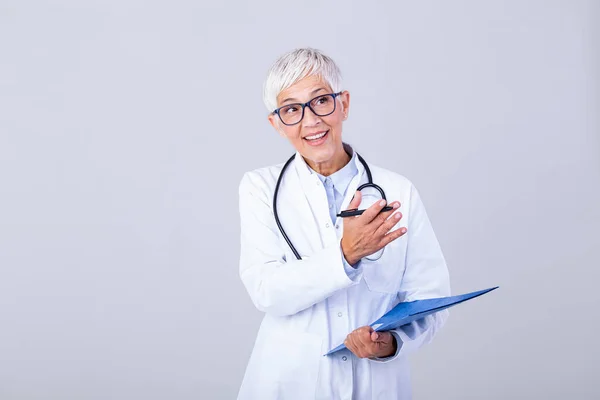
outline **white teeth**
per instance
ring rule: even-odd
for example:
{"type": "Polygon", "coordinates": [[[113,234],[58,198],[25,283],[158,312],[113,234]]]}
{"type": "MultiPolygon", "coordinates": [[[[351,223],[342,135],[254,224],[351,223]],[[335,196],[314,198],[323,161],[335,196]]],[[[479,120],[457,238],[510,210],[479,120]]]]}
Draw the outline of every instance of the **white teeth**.
{"type": "Polygon", "coordinates": [[[328,132],[323,132],[323,133],[311,136],[307,136],[306,139],[311,140],[319,139],[320,138],[324,136],[328,132]]]}

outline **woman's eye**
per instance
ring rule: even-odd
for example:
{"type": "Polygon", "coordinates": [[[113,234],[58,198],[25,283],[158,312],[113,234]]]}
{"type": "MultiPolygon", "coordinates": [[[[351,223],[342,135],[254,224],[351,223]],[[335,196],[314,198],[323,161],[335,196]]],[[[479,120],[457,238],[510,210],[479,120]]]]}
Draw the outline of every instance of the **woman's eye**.
{"type": "Polygon", "coordinates": [[[285,108],[284,112],[290,114],[288,113],[293,113],[298,111],[297,107],[290,107],[286,109],[285,108]]]}
{"type": "Polygon", "coordinates": [[[328,102],[328,96],[324,96],[317,99],[317,104],[324,104],[328,102]]]}

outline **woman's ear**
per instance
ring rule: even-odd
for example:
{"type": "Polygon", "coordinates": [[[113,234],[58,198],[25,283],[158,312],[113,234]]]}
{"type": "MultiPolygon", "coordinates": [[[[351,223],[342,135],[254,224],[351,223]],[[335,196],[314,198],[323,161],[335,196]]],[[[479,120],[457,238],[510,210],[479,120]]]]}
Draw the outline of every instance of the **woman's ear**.
{"type": "Polygon", "coordinates": [[[346,120],[348,116],[350,103],[350,93],[347,91],[343,91],[339,97],[340,97],[340,101],[342,106],[343,119],[346,120]]]}
{"type": "Polygon", "coordinates": [[[268,120],[271,125],[282,137],[286,138],[286,136],[281,126],[279,119],[275,114],[272,113],[268,115],[268,120]]]}

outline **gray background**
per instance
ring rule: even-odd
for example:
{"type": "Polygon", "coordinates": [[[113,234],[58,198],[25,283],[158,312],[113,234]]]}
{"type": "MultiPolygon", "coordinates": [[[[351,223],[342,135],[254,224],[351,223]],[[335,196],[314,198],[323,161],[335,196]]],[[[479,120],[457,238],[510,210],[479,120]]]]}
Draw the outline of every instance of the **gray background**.
{"type": "Polygon", "coordinates": [[[239,249],[238,184],[244,171],[284,161],[294,150],[268,126],[260,92],[267,69],[279,54],[302,45],[323,49],[339,63],[353,99],[344,137],[369,161],[407,176],[419,188],[448,262],[454,294],[499,285],[500,290],[454,309],[442,334],[412,358],[415,399],[599,399],[598,333],[600,220],[600,1],[522,1],[322,2],[84,1],[1,1],[0,6],[0,399],[231,399],[236,395],[260,320],[237,275],[239,249]]]}

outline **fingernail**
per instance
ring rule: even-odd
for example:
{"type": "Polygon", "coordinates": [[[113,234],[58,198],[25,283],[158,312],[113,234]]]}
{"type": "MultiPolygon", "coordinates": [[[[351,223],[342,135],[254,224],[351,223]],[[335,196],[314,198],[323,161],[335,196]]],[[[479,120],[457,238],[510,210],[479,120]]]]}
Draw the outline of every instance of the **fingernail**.
{"type": "Polygon", "coordinates": [[[400,207],[400,204],[396,202],[395,204],[394,202],[393,208],[395,209],[400,207]]]}
{"type": "Polygon", "coordinates": [[[399,220],[401,218],[401,214],[400,213],[396,213],[395,215],[395,219],[399,220]]]}
{"type": "Polygon", "coordinates": [[[406,233],[407,229],[406,228],[402,228],[402,233],[406,233]]]}
{"type": "Polygon", "coordinates": [[[381,200],[379,203],[380,206],[384,206],[386,205],[386,201],[385,200],[381,200]]]}

